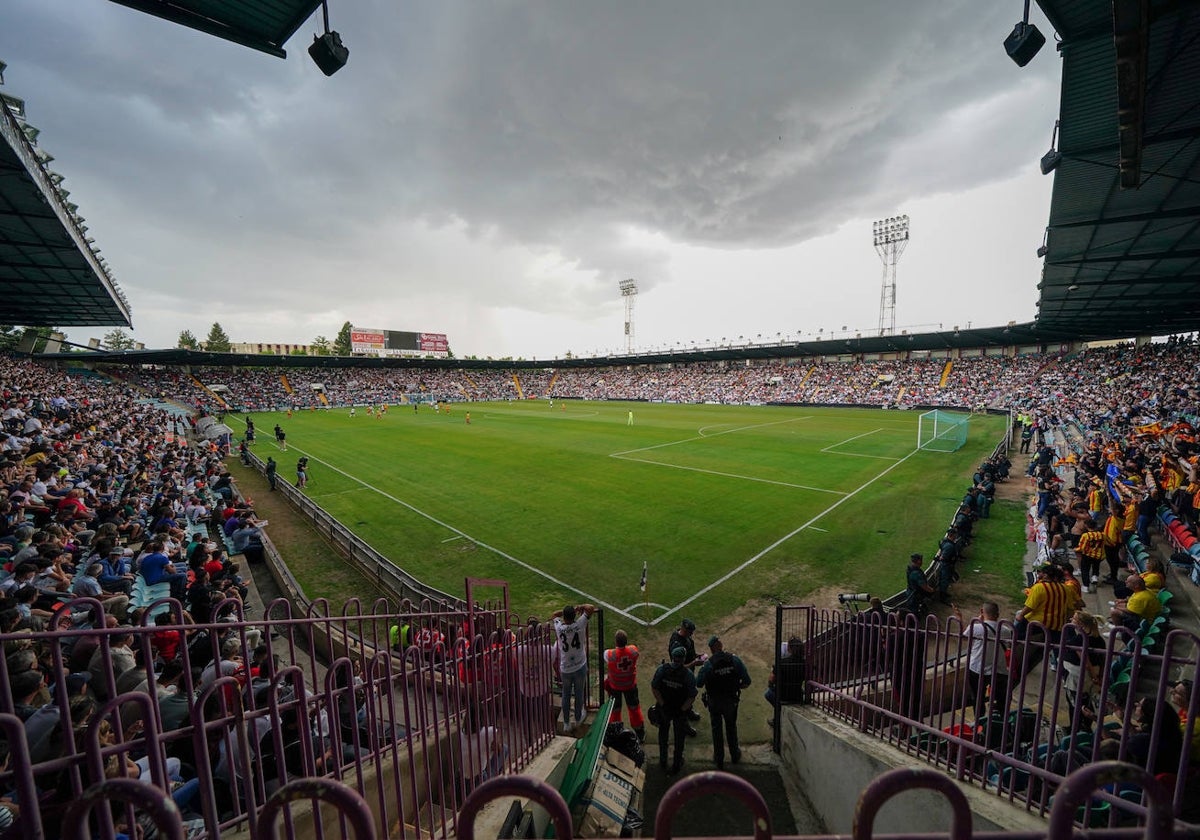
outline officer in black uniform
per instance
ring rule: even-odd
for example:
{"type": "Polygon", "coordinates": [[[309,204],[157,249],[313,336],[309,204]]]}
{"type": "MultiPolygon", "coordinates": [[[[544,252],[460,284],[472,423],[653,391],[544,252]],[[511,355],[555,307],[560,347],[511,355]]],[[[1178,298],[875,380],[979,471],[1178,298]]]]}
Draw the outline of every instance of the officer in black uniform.
{"type": "Polygon", "coordinates": [[[738,763],[741,757],[737,729],[737,717],[740,691],[751,685],[751,679],[741,658],[725,650],[718,636],[714,635],[707,641],[711,655],[701,668],[696,680],[696,685],[705,688],[704,702],[710,715],[713,744],[714,761],[719,771],[724,769],[725,742],[728,741],[729,751],[732,762],[738,763]]]}
{"type": "Polygon", "coordinates": [[[671,650],[671,661],[660,665],[654,675],[651,686],[661,717],[659,728],[660,767],[667,771],[667,752],[670,729],[674,729],[674,742],[673,761],[668,772],[672,775],[677,774],[682,767],[686,732],[688,725],[687,714],[691,709],[697,694],[695,678],[685,664],[687,651],[682,645],[671,650]]]}
{"type": "MultiPolygon", "coordinates": [[[[696,666],[702,662],[696,654],[694,636],[696,625],[691,619],[683,619],[679,628],[673,631],[668,643],[667,650],[669,656],[676,647],[682,647],[686,650],[684,664],[694,675],[696,666]]],[[[695,728],[691,725],[690,721],[699,721],[702,717],[692,709],[687,716],[689,722],[686,727],[686,735],[695,737],[698,733],[695,728]]]]}

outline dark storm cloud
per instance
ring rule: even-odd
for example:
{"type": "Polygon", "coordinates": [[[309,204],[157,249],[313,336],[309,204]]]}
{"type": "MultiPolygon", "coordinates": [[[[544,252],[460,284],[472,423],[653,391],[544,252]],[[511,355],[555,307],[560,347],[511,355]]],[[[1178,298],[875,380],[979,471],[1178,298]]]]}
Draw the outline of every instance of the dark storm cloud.
{"type": "Polygon", "coordinates": [[[490,289],[480,282],[481,300],[539,301],[553,309],[586,308],[609,294],[613,279],[662,276],[664,256],[623,236],[631,229],[659,232],[671,240],[739,248],[785,246],[831,230],[851,215],[887,213],[912,196],[971,188],[1029,164],[1033,139],[1048,133],[1028,120],[1009,125],[966,126],[968,152],[948,140],[953,154],[896,167],[895,150],[914,143],[955,111],[1058,73],[1052,53],[1022,72],[1004,57],[1000,43],[1019,10],[1015,2],[837,2],[455,3],[333,0],[330,14],[351,49],[350,64],[334,78],[322,77],[303,55],[317,19],[301,26],[282,61],[98,0],[10,0],[1,17],[0,50],[63,172],[90,195],[110,250],[135,248],[148,260],[186,259],[154,278],[163,290],[197,282],[190,269],[207,270],[209,283],[238,282],[237,262],[288,263],[297,305],[326,298],[327,290],[302,286],[404,224],[460,225],[477,236],[561,254],[566,263],[596,274],[583,288],[490,289]],[[213,242],[226,252],[218,263],[201,251],[213,242]],[[169,227],[175,235],[157,241],[149,234],[169,227]],[[178,254],[191,238],[198,253],[178,254]]]}

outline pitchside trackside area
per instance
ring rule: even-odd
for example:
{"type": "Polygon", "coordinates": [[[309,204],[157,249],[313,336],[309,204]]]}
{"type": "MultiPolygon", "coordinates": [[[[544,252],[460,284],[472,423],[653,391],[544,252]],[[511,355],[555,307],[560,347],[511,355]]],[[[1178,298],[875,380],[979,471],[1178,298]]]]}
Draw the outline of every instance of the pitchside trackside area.
{"type": "Polygon", "coordinates": [[[697,618],[722,615],[753,597],[793,601],[821,586],[889,593],[901,587],[907,553],[935,545],[973,470],[1005,432],[1004,417],[972,417],[966,446],[953,453],[917,452],[918,416],[915,412],[799,408],[558,402],[456,404],[448,415],[429,408],[393,407],[382,419],[340,410],[254,416],[261,433],[255,451],[279,460],[281,477],[293,477],[296,458],[310,457],[309,495],[399,565],[436,587],[459,592],[466,575],[508,579],[518,612],[544,614],[568,600],[590,601],[648,622],[674,621],[682,608],[697,618]],[[268,431],[278,421],[287,432],[288,453],[279,453],[268,431]],[[639,589],[644,560],[648,566],[647,592],[639,589]]]}

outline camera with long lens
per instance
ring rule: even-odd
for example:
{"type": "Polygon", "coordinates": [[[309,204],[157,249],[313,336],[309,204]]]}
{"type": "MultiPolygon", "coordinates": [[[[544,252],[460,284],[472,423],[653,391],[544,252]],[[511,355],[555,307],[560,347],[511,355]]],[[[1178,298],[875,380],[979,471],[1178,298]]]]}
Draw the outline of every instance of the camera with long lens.
{"type": "Polygon", "coordinates": [[[837,598],[839,603],[844,604],[849,602],[866,603],[871,600],[870,593],[838,593],[837,598]]]}

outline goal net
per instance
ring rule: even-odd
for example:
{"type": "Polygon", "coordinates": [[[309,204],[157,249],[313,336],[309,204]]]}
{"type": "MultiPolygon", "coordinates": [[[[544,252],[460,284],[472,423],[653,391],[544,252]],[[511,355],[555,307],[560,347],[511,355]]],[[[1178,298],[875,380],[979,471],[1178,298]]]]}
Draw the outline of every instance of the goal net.
{"type": "Polygon", "coordinates": [[[967,441],[969,414],[937,410],[932,410],[919,415],[918,449],[939,452],[953,452],[962,447],[967,441]]]}

